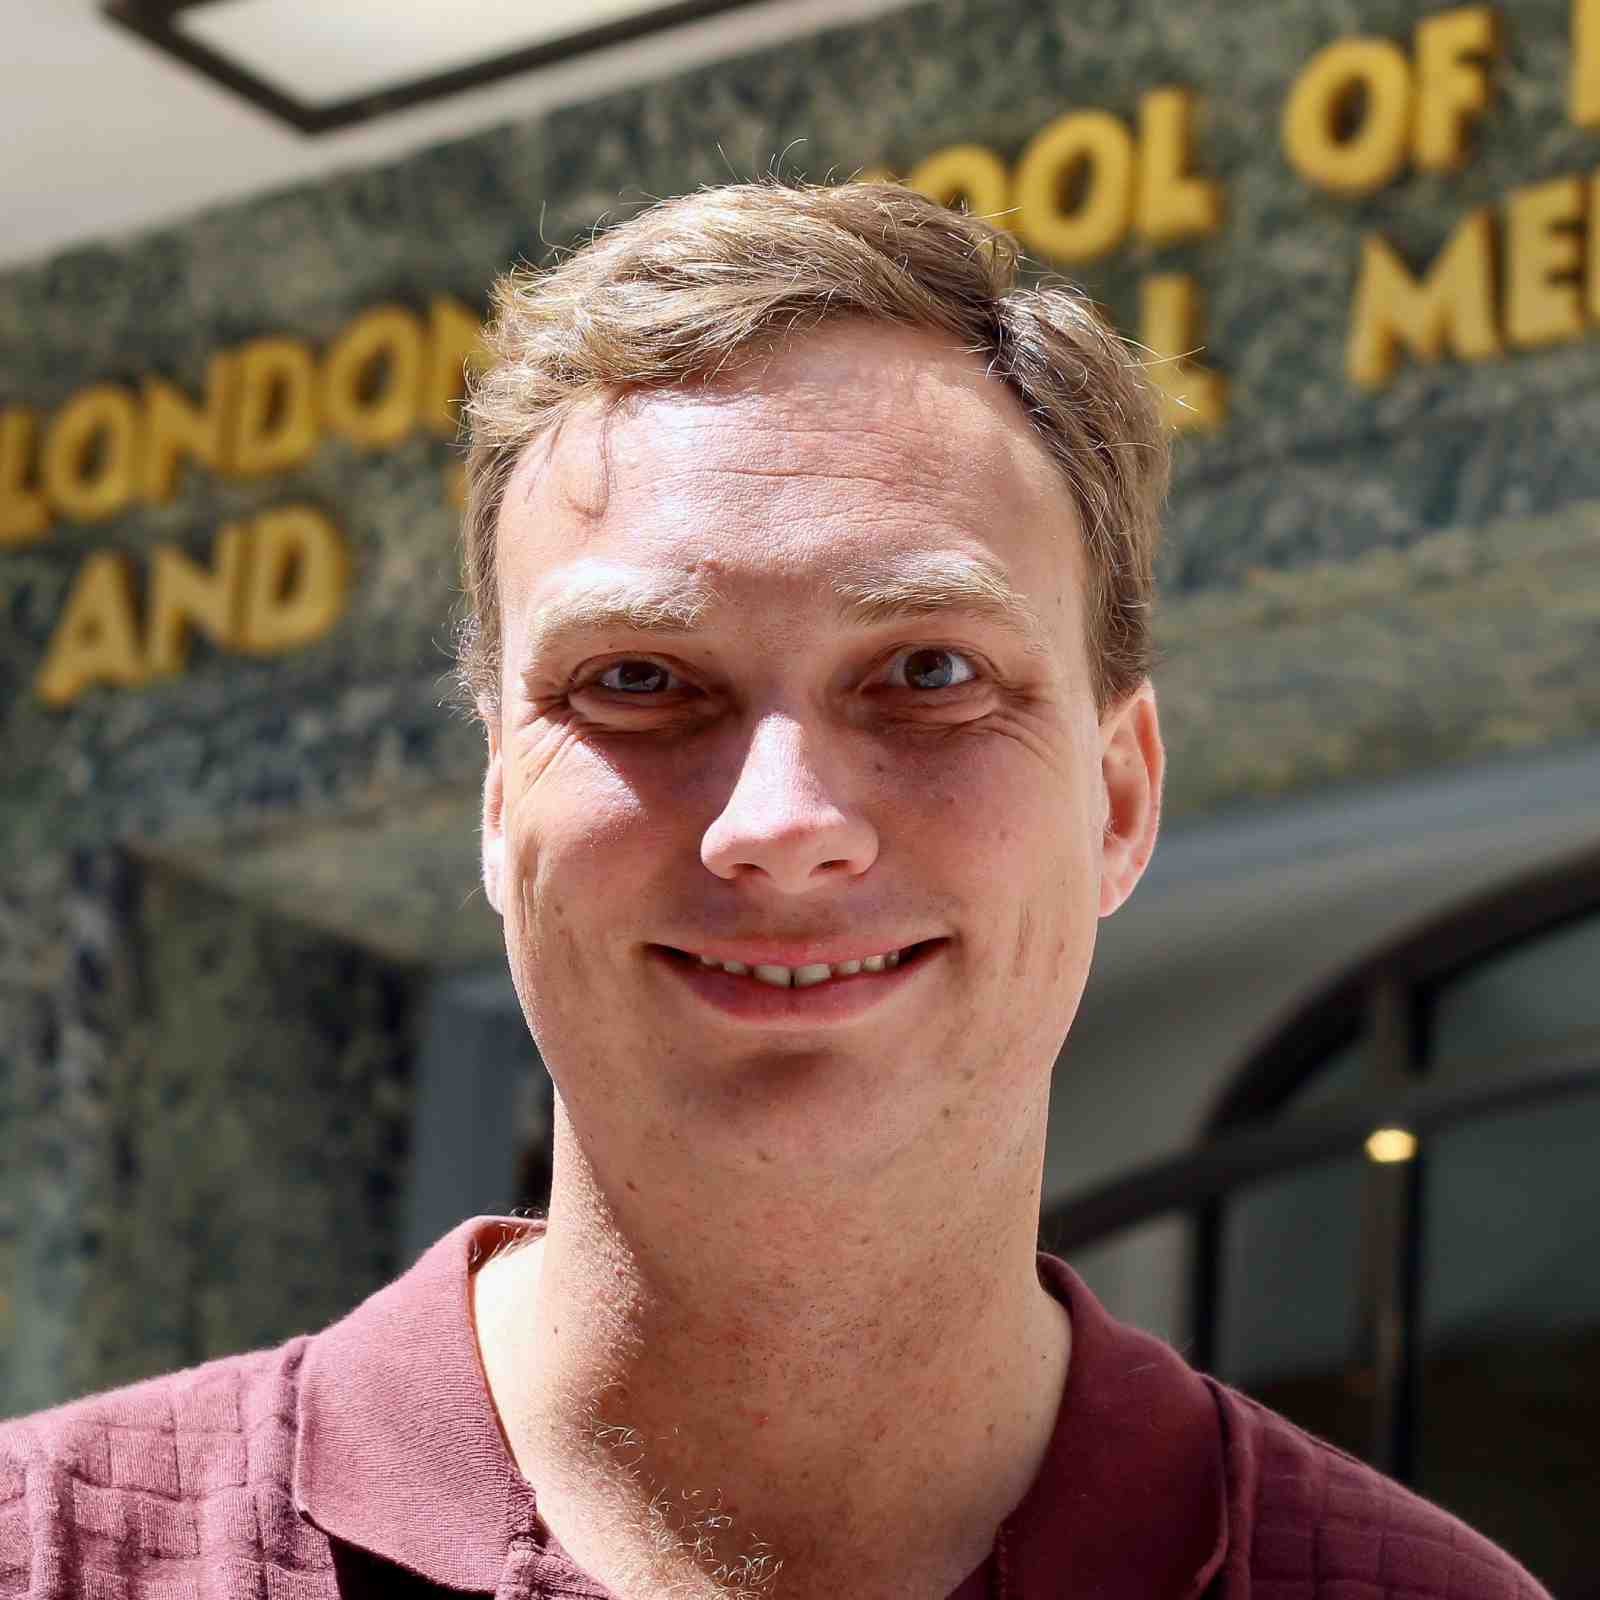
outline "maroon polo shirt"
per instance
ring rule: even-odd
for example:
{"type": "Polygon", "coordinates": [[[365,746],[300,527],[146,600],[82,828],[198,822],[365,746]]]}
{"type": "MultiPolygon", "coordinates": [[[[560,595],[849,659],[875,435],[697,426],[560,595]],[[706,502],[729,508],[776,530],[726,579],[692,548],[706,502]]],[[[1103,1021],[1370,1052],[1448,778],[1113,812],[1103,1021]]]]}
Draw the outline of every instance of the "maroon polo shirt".
{"type": "MultiPolygon", "coordinates": [[[[516,1471],[491,1404],[470,1316],[470,1269],[505,1240],[539,1224],[481,1217],[452,1230],[404,1275],[328,1330],[0,1425],[0,1595],[305,1600],[492,1594],[499,1600],[612,1599],[577,1568],[538,1519],[535,1489],[516,1471]]],[[[951,1600],[1375,1600],[1539,1600],[1544,1593],[1516,1564],[1454,1519],[1241,1397],[1193,1373],[1166,1344],[1113,1321],[1061,1261],[1040,1256],[1040,1277],[1069,1311],[1073,1357],[1054,1434],[1036,1483],[999,1529],[991,1557],[951,1600]]]]}

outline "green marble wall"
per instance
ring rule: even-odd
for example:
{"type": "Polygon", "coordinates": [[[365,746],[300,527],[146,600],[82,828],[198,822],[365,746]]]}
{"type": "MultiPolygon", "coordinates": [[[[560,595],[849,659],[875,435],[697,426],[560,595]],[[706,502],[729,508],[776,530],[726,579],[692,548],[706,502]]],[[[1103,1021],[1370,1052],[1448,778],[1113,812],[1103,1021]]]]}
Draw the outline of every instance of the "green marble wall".
{"type": "MultiPolygon", "coordinates": [[[[0,400],[49,409],[87,382],[162,371],[197,393],[212,350],[267,332],[327,341],[358,309],[389,299],[421,308],[439,290],[479,304],[491,275],[515,256],[537,258],[640,199],[783,161],[817,175],[880,162],[901,168],[954,139],[976,139],[1009,156],[1063,109],[1090,103],[1132,116],[1141,89],[1178,81],[1200,96],[1199,158],[1225,187],[1226,225],[1217,237],[1160,251],[1131,247],[1079,274],[1130,325],[1138,275],[1152,268],[1193,271],[1206,299],[1208,359],[1231,380],[1231,419],[1217,437],[1183,442],[1165,571],[1170,602],[1217,591],[1248,593],[1257,570],[1299,574],[1416,544],[1442,531],[1536,518],[1600,496],[1600,346],[1592,340],[1482,364],[1409,365],[1386,391],[1366,395],[1343,377],[1343,349],[1361,235],[1374,228],[1425,263],[1465,212],[1535,179],[1600,166],[1600,138],[1566,123],[1567,0],[1525,0],[1501,8],[1507,44],[1469,166],[1451,177],[1406,177],[1360,203],[1317,194],[1288,168],[1277,131],[1287,87],[1320,43],[1359,29],[1404,39],[1429,5],[1393,0],[1208,0],[1127,6],[1107,0],[943,0],[437,148],[395,165],[210,213],[182,227],[81,250],[0,277],[0,400]]],[[[0,849],[24,853],[112,837],[185,841],[389,802],[399,788],[470,784],[478,753],[470,732],[437,712],[454,580],[452,522],[439,481],[452,447],[420,433],[398,448],[370,454],[332,440],[300,471],[245,485],[190,471],[177,498],[88,528],[59,522],[49,541],[0,553],[0,732],[10,767],[0,802],[0,849]],[[224,519],[296,499],[328,508],[354,547],[355,600],[335,635],[270,663],[215,656],[201,643],[186,677],[138,692],[94,691],[63,714],[38,705],[28,687],[83,554],[109,544],[137,553],[171,539],[202,555],[224,519]]],[[[1513,719],[1535,743],[1593,727],[1577,700],[1560,691],[1528,700],[1513,719]]],[[[1189,793],[1212,804],[1265,786],[1258,769],[1199,773],[1189,793]]],[[[1345,699],[1361,730],[1346,776],[1405,733],[1345,699]]],[[[1274,776],[1273,791],[1326,780],[1321,760],[1274,776]]],[[[1415,764],[1450,758],[1430,742],[1415,764]]]]}
{"type": "Polygon", "coordinates": [[[409,1150],[413,972],[114,849],[51,857],[7,887],[4,949],[24,956],[0,994],[0,1416],[322,1326],[397,1270],[398,1183],[409,1150]]]}
{"type": "MultiPolygon", "coordinates": [[[[1407,178],[1356,204],[1312,192],[1283,160],[1277,126],[1290,81],[1323,42],[1359,30],[1403,39],[1434,5],[1388,0],[940,0],[436,148],[404,162],[210,212],[176,228],[87,247],[0,277],[0,400],[48,411],[87,383],[160,372],[198,393],[210,352],[264,333],[325,342],[358,310],[387,299],[422,309],[440,291],[480,304],[492,274],[638,202],[773,162],[814,175],[883,163],[902,170],[941,145],[974,139],[1012,157],[1038,128],[1076,104],[1133,114],[1141,90],[1181,82],[1200,96],[1200,161],[1226,190],[1221,234],[1169,250],[1127,249],[1080,275],[1129,326],[1140,272],[1192,271],[1205,295],[1207,359],[1231,381],[1231,418],[1219,435],[1182,443],[1159,624],[1173,815],[1573,740],[1600,730],[1600,344],[1593,340],[1489,363],[1409,366],[1380,394],[1358,392],[1342,372],[1360,236],[1377,228],[1420,265],[1468,210],[1524,183],[1600,165],[1600,137],[1566,124],[1568,0],[1499,5],[1507,40],[1470,165],[1453,177],[1407,178]]],[[[247,485],[189,471],[175,500],[0,553],[0,1269],[0,1331],[12,1407],[288,1331],[356,1299],[388,1266],[405,1115],[407,1012],[421,972],[492,953],[495,929],[473,894],[470,830],[480,753],[475,732],[440,707],[455,583],[452,519],[440,487],[453,447],[421,434],[378,454],[330,441],[297,472],[247,485]],[[187,674],[135,692],[97,688],[62,712],[41,706],[30,686],[73,576],[88,551],[176,542],[200,556],[223,520],[294,500],[324,507],[351,543],[356,573],[349,614],[313,647],[267,662],[195,648],[187,674]]]]}

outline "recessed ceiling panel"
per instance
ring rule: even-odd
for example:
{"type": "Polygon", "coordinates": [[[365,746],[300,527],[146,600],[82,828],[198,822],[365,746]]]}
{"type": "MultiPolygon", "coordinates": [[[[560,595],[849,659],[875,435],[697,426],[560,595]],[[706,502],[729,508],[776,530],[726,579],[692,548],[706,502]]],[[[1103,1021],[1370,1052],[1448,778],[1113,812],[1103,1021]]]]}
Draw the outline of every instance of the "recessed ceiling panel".
{"type": "Polygon", "coordinates": [[[172,21],[179,32],[251,72],[287,96],[307,105],[322,106],[377,93],[391,87],[591,32],[657,12],[680,9],[672,0],[453,0],[449,5],[389,0],[216,0],[176,11],[172,21]]]}

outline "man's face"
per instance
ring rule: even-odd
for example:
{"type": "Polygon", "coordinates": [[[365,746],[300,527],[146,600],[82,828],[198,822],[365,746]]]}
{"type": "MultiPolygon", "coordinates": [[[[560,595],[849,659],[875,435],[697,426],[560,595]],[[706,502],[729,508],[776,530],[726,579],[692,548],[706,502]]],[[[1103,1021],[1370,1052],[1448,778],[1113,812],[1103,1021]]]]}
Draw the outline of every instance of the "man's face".
{"type": "Polygon", "coordinates": [[[733,381],[635,396],[613,413],[587,409],[529,450],[508,489],[498,530],[505,669],[486,792],[485,875],[523,1007],[581,1140],[742,1170],[884,1161],[980,1126],[1000,1142],[1043,1104],[1050,1067],[1082,994],[1098,919],[1129,893],[1153,841],[1160,755],[1149,691],[1101,719],[1094,704],[1085,631],[1082,538],[1069,494],[1011,394],[971,355],[924,333],[838,323],[733,381]],[[1119,786],[1142,781],[1147,796],[1133,818],[1119,786]]]}

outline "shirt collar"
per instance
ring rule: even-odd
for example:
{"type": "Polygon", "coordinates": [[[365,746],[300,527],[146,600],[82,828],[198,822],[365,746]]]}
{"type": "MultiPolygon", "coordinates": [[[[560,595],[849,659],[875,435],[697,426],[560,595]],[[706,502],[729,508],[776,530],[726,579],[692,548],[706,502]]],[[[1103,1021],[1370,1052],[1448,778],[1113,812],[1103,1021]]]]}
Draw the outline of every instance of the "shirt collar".
{"type": "MultiPolygon", "coordinates": [[[[492,1407],[471,1318],[470,1277],[473,1266],[538,1223],[482,1216],[461,1224],[428,1250],[408,1272],[308,1343],[300,1377],[293,1484],[296,1509],[324,1532],[457,1590],[495,1591],[512,1545],[541,1541],[532,1488],[518,1472],[492,1407]]],[[[1182,1600],[1198,1595],[1221,1564],[1226,1548],[1225,1486],[1219,1418],[1209,1388],[1166,1344],[1114,1321],[1064,1262],[1041,1255],[1040,1278],[1068,1309],[1073,1334],[1068,1379],[1052,1441],[1040,1475],[1002,1530],[998,1548],[1005,1595],[1025,1600],[1059,1592],[1063,1581],[1082,1596],[1155,1595],[1182,1600]]]]}
{"type": "Polygon", "coordinates": [[[1041,1254],[1040,1278],[1067,1308],[1073,1334],[1068,1376],[1054,1434],[1044,1465],[1026,1497],[1002,1528],[1003,1594],[1022,1600],[1058,1593],[1065,1582],[1076,1596],[1161,1596],[1165,1600],[1189,1600],[1202,1593],[1223,1562],[1227,1547],[1226,1485],[1220,1417],[1209,1385],[1164,1342],[1114,1320],[1062,1260],[1041,1254]]]}
{"type": "Polygon", "coordinates": [[[321,1530],[450,1588],[493,1592],[499,1583],[511,1541],[534,1528],[534,1492],[517,1470],[493,1409],[476,1342],[469,1295],[471,1267],[529,1227],[517,1219],[479,1217],[462,1224],[431,1246],[406,1273],[308,1343],[299,1383],[293,1490],[297,1510],[321,1530]]]}

